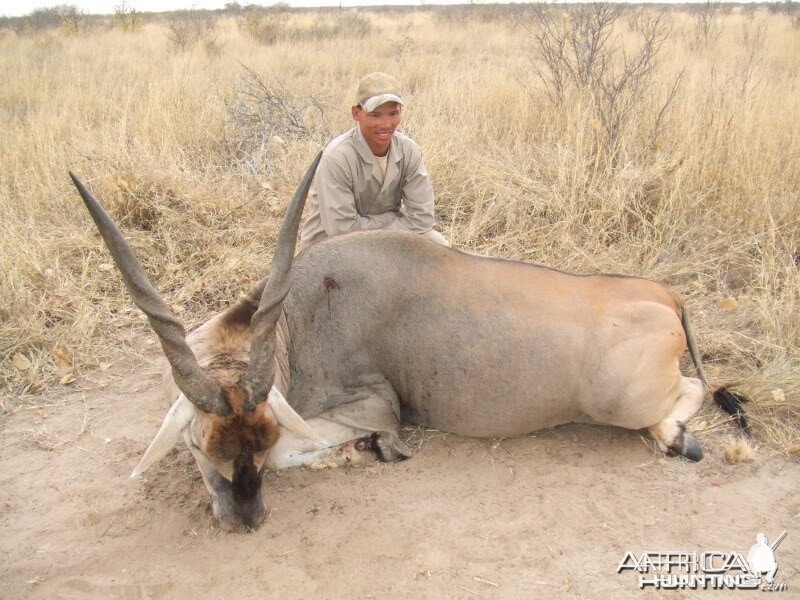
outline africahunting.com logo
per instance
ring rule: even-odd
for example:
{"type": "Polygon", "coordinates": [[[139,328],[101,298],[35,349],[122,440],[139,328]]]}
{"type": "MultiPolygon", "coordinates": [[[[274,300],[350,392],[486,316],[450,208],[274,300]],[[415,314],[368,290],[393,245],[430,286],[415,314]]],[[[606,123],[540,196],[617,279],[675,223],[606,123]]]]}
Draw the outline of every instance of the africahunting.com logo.
{"type": "Polygon", "coordinates": [[[787,535],[785,530],[770,546],[764,533],[757,533],[756,543],[751,546],[746,558],[739,552],[719,551],[697,552],[671,551],[650,551],[639,554],[627,552],[617,567],[617,573],[630,570],[638,573],[638,588],[643,589],[650,587],[654,589],[760,589],[764,591],[787,591],[789,585],[774,580],[778,567],[775,551],[787,535]]]}

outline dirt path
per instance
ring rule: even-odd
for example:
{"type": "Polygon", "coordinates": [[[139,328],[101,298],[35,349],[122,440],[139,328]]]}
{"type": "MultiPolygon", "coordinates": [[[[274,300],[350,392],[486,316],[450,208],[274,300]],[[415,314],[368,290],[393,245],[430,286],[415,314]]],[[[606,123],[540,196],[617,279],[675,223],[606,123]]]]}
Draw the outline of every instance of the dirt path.
{"type": "Polygon", "coordinates": [[[791,585],[779,598],[800,598],[800,466],[759,450],[753,463],[731,466],[722,461],[722,439],[705,437],[706,460],[698,464],[658,456],[638,433],[593,426],[567,426],[518,439],[476,440],[416,430],[410,440],[420,448],[417,456],[404,463],[338,470],[295,470],[267,474],[264,485],[271,516],[259,531],[241,536],[216,530],[209,513],[207,492],[188,452],[182,446],[139,481],[127,477],[158,427],[165,410],[160,399],[156,367],[138,363],[82,392],[72,392],[64,405],[21,412],[2,423],[0,458],[0,598],[321,598],[498,598],[741,597],[741,591],[640,592],[633,572],[615,573],[626,550],[747,551],[762,530],[771,540],[785,529],[790,533],[778,550],[778,579],[791,585]]]}

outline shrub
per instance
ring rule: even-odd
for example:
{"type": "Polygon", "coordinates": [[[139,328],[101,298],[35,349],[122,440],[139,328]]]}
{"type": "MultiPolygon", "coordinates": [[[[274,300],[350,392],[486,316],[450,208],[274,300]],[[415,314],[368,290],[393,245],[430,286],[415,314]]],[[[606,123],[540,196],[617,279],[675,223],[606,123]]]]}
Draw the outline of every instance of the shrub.
{"type": "Polygon", "coordinates": [[[356,12],[347,11],[335,14],[332,19],[322,15],[315,20],[310,27],[286,27],[281,36],[292,40],[312,40],[317,41],[344,38],[351,38],[362,39],[372,32],[372,23],[368,18],[356,12]]]}
{"type": "Polygon", "coordinates": [[[696,38],[694,45],[706,47],[716,42],[721,34],[723,14],[721,0],[707,0],[703,3],[694,6],[696,38]]]}
{"type": "Polygon", "coordinates": [[[216,41],[216,18],[210,13],[193,9],[176,11],[169,16],[166,21],[168,39],[175,51],[183,51],[202,42],[210,54],[218,53],[219,45],[216,41]]]}
{"type": "Polygon", "coordinates": [[[342,37],[351,37],[360,39],[365,37],[372,32],[372,24],[368,17],[354,11],[347,11],[336,15],[335,23],[342,37]]]}
{"type": "MultiPolygon", "coordinates": [[[[659,54],[671,28],[666,12],[642,13],[636,20],[636,27],[640,31],[642,40],[638,50],[632,53],[624,52],[613,35],[615,24],[625,9],[622,5],[601,2],[574,6],[568,11],[557,13],[547,8],[541,9],[533,25],[527,26],[533,40],[534,51],[531,61],[534,72],[543,85],[545,93],[552,104],[561,107],[572,92],[584,95],[594,110],[595,128],[603,134],[603,147],[613,156],[617,152],[622,135],[635,117],[635,110],[652,92],[652,80],[660,64],[659,54]]],[[[676,91],[682,75],[675,82],[667,99],[652,124],[653,138],[656,134],[663,116],[676,91]]]]}
{"type": "Polygon", "coordinates": [[[143,24],[142,16],[127,0],[123,0],[121,4],[114,6],[113,26],[128,32],[134,32],[139,30],[143,24]]]}
{"type": "Polygon", "coordinates": [[[61,31],[68,35],[75,35],[86,28],[83,12],[74,5],[60,5],[58,13],[61,31]]]}
{"type": "Polygon", "coordinates": [[[266,8],[254,5],[249,6],[244,15],[237,20],[237,25],[242,32],[263,45],[273,45],[286,34],[290,8],[287,3],[279,3],[266,8]]]}
{"type": "Polygon", "coordinates": [[[55,28],[60,25],[60,12],[62,7],[58,6],[52,6],[50,7],[43,7],[35,9],[25,17],[28,27],[35,32],[55,28]]]}
{"type": "Polygon", "coordinates": [[[46,30],[59,29],[65,34],[69,35],[76,34],[86,29],[86,18],[82,11],[76,5],[68,4],[61,4],[48,7],[42,7],[35,9],[27,15],[20,17],[0,17],[0,28],[10,30],[19,35],[36,34],[46,30]]]}
{"type": "Polygon", "coordinates": [[[784,12],[788,15],[793,28],[800,28],[800,3],[796,2],[792,0],[786,0],[783,4],[783,8],[784,12]]]}
{"type": "Polygon", "coordinates": [[[235,84],[231,95],[225,101],[227,116],[225,142],[230,159],[245,166],[257,179],[271,171],[275,152],[286,143],[296,140],[315,140],[321,144],[333,136],[325,123],[324,112],[321,102],[315,97],[295,97],[278,82],[272,84],[266,83],[251,69],[244,67],[246,72],[235,84]],[[316,127],[308,123],[310,113],[314,113],[320,125],[316,127]]]}

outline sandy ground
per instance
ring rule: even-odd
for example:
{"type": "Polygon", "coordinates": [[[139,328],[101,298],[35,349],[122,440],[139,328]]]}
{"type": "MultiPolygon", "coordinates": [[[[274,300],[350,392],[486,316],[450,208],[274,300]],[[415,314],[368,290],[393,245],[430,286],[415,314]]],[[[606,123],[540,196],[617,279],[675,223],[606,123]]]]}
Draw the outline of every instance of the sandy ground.
{"type": "Polygon", "coordinates": [[[800,598],[800,464],[789,462],[762,448],[752,463],[730,466],[723,461],[722,436],[702,438],[707,458],[699,464],[661,457],[639,433],[596,426],[570,425],[516,439],[476,440],[421,430],[407,430],[418,456],[402,463],[333,470],[295,469],[266,475],[263,485],[271,516],[257,532],[236,535],[223,532],[212,523],[207,493],[192,458],[182,445],[141,480],[127,479],[166,412],[160,396],[156,361],[118,366],[65,397],[42,397],[40,407],[19,412],[2,422],[0,458],[0,598],[382,598],[673,598],[742,597],[743,592],[698,590],[671,592],[637,590],[635,573],[615,571],[626,550],[747,551],[761,530],[772,540],[784,529],[790,533],[778,550],[778,579],[790,585],[778,598],[800,598]]]}

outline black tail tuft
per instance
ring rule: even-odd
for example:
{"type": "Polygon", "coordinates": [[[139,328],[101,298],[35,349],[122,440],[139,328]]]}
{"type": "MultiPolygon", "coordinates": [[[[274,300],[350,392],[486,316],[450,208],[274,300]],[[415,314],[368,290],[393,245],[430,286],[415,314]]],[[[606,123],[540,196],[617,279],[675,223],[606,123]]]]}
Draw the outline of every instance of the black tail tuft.
{"type": "Polygon", "coordinates": [[[733,417],[741,429],[749,434],[750,431],[747,416],[741,406],[742,402],[749,401],[746,397],[740,395],[732,392],[725,387],[721,387],[713,393],[713,397],[716,403],[727,413],[733,417]]]}

